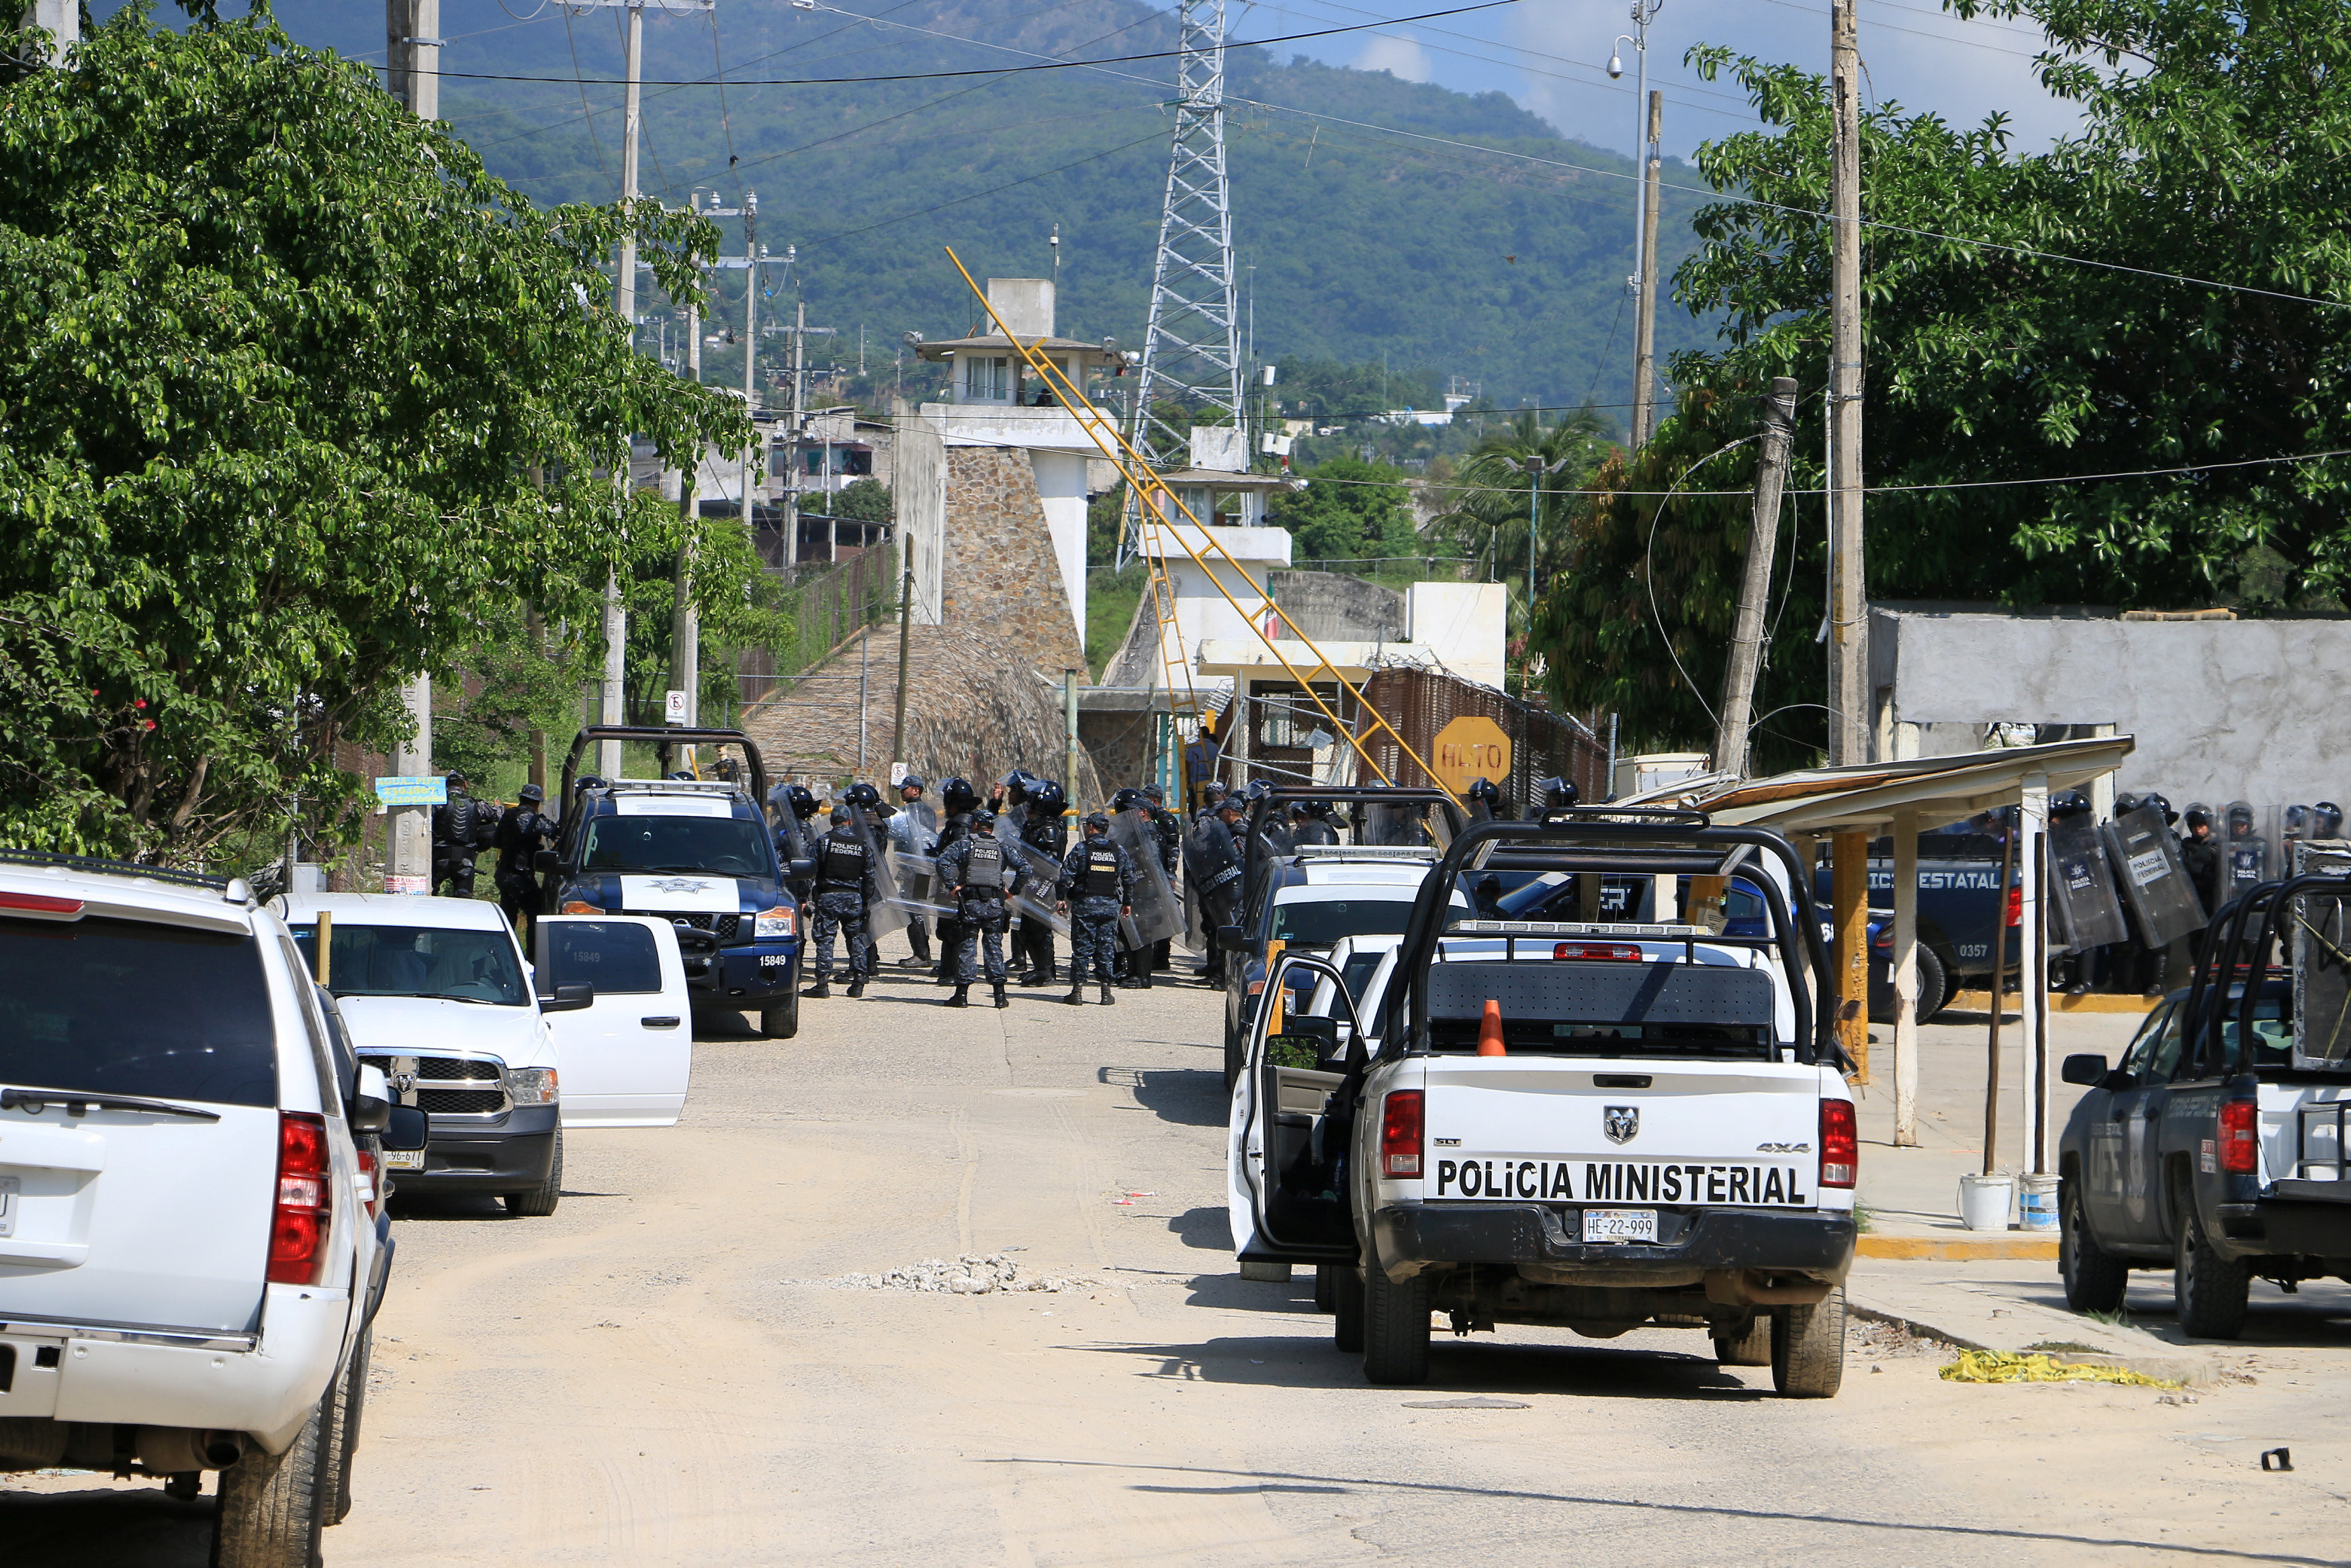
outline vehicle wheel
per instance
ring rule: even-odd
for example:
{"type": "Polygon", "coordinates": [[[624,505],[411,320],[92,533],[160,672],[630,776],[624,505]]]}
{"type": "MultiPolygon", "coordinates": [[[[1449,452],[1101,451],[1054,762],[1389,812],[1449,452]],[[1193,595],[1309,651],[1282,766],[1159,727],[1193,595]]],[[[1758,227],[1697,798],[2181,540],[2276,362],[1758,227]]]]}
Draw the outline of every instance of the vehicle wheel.
{"type": "MultiPolygon", "coordinates": [[[[1940,1010],[1947,997],[1947,973],[1940,958],[1922,941],[1918,946],[1917,963],[1918,986],[1915,1014],[1918,1023],[1928,1022],[1940,1010]]],[[[1892,1023],[1896,1018],[1896,1004],[1891,962],[1881,965],[1873,961],[1869,986],[1869,1020],[1876,1023],[1892,1023]]]]}
{"type": "Polygon", "coordinates": [[[1844,1285],[1838,1283],[1819,1303],[1775,1307],[1771,1316],[1771,1363],[1774,1387],[1782,1397],[1815,1398],[1834,1397],[1841,1386],[1845,1336],[1846,1303],[1844,1285]]]}
{"type": "Polygon", "coordinates": [[[758,1016],[760,1034],[772,1040],[789,1040],[798,1033],[799,991],[795,987],[789,990],[782,1001],[761,1011],[758,1016]]]}
{"type": "Polygon", "coordinates": [[[1360,1354],[1364,1350],[1365,1293],[1357,1271],[1352,1267],[1328,1266],[1332,1278],[1333,1348],[1343,1354],[1360,1354]]]}
{"type": "Polygon", "coordinates": [[[350,1473],[359,1438],[371,1346],[371,1327],[361,1329],[345,1369],[334,1386],[326,1449],[331,1481],[327,1490],[326,1524],[340,1524],[351,1507],[350,1473]]]}
{"type": "Polygon", "coordinates": [[[1772,1365],[1771,1332],[1772,1317],[1761,1312],[1754,1314],[1747,1332],[1736,1338],[1716,1337],[1713,1342],[1718,1365],[1729,1366],[1767,1366],[1772,1365]]]}
{"type": "Polygon", "coordinates": [[[2183,1194],[2178,1201],[2179,1224],[2176,1242],[2174,1286],[2180,1331],[2198,1338],[2235,1339],[2241,1334],[2248,1303],[2251,1272],[2246,1261],[2225,1258],[2213,1247],[2193,1209],[2192,1200],[2183,1194]]]}
{"type": "Polygon", "coordinates": [[[1922,942],[1918,947],[1917,963],[1918,984],[1917,1012],[1917,1023],[1928,1023],[1941,1011],[1950,996],[1955,993],[1949,969],[1938,952],[1922,942]]]}
{"type": "Polygon", "coordinates": [[[1245,1052],[1243,1040],[1228,1028],[1225,1034],[1223,1068],[1225,1087],[1228,1095],[1236,1084],[1242,1069],[1245,1052]]]}
{"type": "Polygon", "coordinates": [[[329,1478],[326,1440],[332,1394],[319,1403],[284,1453],[273,1457],[255,1448],[220,1473],[211,1563],[214,1568],[310,1568],[318,1562],[329,1478]]]}
{"type": "Polygon", "coordinates": [[[1375,1258],[1367,1257],[1362,1272],[1364,1282],[1363,1335],[1366,1379],[1375,1384],[1405,1385],[1423,1383],[1427,1377],[1433,1278],[1425,1272],[1399,1284],[1391,1282],[1375,1258]]]}
{"type": "Polygon", "coordinates": [[[549,1175],[545,1182],[534,1189],[507,1193],[503,1199],[508,1214],[515,1217],[550,1217],[558,1209],[562,1174],[562,1139],[558,1130],[549,1175]]]}
{"type": "Polygon", "coordinates": [[[1337,1288],[1337,1269],[1335,1265],[1319,1264],[1314,1267],[1314,1303],[1317,1311],[1327,1314],[1334,1310],[1337,1288]]]}
{"type": "Polygon", "coordinates": [[[2112,1313],[2118,1309],[2126,1298],[2129,1271],[2125,1262],[2103,1251],[2088,1230],[2078,1179],[2067,1178],[2061,1183],[2060,1211],[2060,1269],[2068,1306],[2079,1313],[2112,1313]]]}

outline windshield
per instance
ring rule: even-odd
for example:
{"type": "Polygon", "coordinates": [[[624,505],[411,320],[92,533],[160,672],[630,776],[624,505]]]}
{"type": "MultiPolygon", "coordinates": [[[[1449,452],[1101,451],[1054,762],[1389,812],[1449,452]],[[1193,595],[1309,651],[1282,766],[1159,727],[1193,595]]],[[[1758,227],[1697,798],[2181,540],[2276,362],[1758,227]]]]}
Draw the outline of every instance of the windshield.
{"type": "Polygon", "coordinates": [[[256,939],[92,917],[73,923],[0,919],[0,1083],[21,1088],[47,1088],[264,1107],[277,1104],[276,1033],[256,939]]]}
{"type": "MultiPolygon", "coordinates": [[[[327,989],[339,997],[391,996],[424,997],[507,1006],[525,1006],[528,999],[513,941],[504,931],[347,923],[334,924],[327,989]]],[[[316,924],[290,928],[307,961],[316,969],[316,924]]]]}
{"type": "Polygon", "coordinates": [[[1276,902],[1270,937],[1293,947],[1326,948],[1349,936],[1402,934],[1414,906],[1410,898],[1382,898],[1276,902]]]}
{"type": "Polygon", "coordinates": [[[634,816],[599,816],[586,824],[582,864],[584,870],[633,874],[700,872],[734,877],[773,877],[774,864],[768,835],[760,824],[733,817],[634,816]]]}

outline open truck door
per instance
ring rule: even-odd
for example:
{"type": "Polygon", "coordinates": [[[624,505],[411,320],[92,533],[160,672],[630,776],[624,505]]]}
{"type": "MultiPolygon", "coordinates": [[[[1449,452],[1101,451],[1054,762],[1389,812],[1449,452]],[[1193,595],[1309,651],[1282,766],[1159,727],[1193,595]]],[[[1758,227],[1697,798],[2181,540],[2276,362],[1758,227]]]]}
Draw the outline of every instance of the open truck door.
{"type": "Polygon", "coordinates": [[[552,1013],[547,1021],[558,1048],[562,1126],[569,1127],[665,1127],[676,1124],[685,1101],[691,1068],[692,1017],[683,961],[675,931],[667,920],[645,917],[545,915],[533,923],[538,986],[550,995],[561,985],[586,984],[593,989],[593,1002],[585,1009],[552,1013]]]}
{"type": "Polygon", "coordinates": [[[1353,1083],[1359,1078],[1367,1050],[1343,976],[1328,963],[1302,954],[1282,954],[1269,979],[1268,996],[1297,969],[1326,981],[1333,1013],[1324,1016],[1284,1014],[1275,1033],[1276,1006],[1260,1007],[1248,1037],[1243,1066],[1236,1083],[1228,1120],[1228,1220],[1241,1262],[1353,1264],[1358,1250],[1347,1200],[1348,1173],[1344,1170],[1353,1083]]]}

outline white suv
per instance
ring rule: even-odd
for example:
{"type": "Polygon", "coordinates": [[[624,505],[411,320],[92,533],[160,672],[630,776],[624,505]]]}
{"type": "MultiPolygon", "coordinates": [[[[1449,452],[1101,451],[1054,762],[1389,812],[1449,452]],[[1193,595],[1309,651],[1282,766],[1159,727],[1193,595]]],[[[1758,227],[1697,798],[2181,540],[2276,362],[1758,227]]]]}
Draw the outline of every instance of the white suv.
{"type": "Polygon", "coordinates": [[[331,1011],[279,919],[256,906],[244,882],[100,861],[0,849],[0,1469],[79,1468],[165,1478],[175,1495],[194,1496],[205,1469],[220,1470],[215,1563],[237,1567],[311,1563],[321,1527],[343,1517],[365,1384],[371,1316],[380,1301],[392,1251],[360,1145],[422,1146],[424,1118],[366,1094],[331,1011]]]}

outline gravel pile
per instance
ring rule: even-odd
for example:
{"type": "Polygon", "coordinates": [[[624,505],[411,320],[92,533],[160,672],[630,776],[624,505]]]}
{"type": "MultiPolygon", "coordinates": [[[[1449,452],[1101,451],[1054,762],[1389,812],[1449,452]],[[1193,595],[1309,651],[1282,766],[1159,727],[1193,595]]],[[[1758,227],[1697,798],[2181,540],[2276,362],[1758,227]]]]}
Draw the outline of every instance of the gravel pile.
{"type": "Polygon", "coordinates": [[[929,1260],[881,1274],[852,1273],[826,1282],[836,1288],[909,1291],[922,1293],[971,1294],[1041,1292],[1050,1293],[1087,1288],[1093,1282],[1079,1278],[1022,1272],[1018,1262],[1001,1253],[964,1255],[954,1261],[929,1260]]]}

